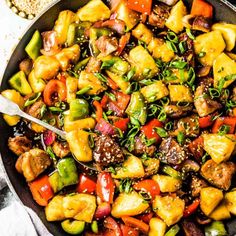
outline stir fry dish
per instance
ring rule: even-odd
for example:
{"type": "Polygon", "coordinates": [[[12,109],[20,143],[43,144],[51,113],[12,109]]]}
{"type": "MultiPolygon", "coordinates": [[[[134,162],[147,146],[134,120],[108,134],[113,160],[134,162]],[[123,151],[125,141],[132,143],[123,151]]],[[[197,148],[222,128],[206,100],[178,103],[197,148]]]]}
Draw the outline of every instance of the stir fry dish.
{"type": "Polygon", "coordinates": [[[205,0],[194,0],[190,9],[184,1],[168,0],[153,1],[141,0],[113,0],[107,3],[100,0],[92,0],[75,12],[64,10],[60,12],[52,30],[43,32],[36,30],[25,48],[28,57],[20,62],[18,72],[9,79],[9,88],[1,92],[3,96],[15,102],[27,113],[66,132],[66,140],[37,124],[15,116],[3,115],[4,120],[13,130],[13,134],[8,141],[8,147],[17,157],[15,167],[21,177],[28,185],[33,198],[37,204],[45,208],[46,219],[50,222],[59,222],[65,233],[71,234],[115,236],[141,235],[158,236],[173,236],[177,235],[198,236],[229,235],[224,221],[236,216],[236,187],[235,183],[236,161],[236,137],[235,133],[236,119],[236,56],[234,52],[236,37],[236,25],[225,22],[214,22],[214,8],[205,0]]]}

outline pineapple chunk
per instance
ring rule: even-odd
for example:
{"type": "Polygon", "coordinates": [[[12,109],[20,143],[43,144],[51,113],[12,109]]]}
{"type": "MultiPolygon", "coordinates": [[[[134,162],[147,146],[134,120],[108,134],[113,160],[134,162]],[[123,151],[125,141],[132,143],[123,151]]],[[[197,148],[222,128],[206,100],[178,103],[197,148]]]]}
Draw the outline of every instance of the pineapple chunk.
{"type": "Polygon", "coordinates": [[[163,197],[159,196],[156,196],[153,202],[153,209],[160,218],[169,226],[170,226],[176,223],[182,218],[184,209],[185,207],[185,202],[181,199],[179,197],[171,196],[168,195],[163,197]]]}
{"type": "Polygon", "coordinates": [[[225,200],[227,209],[233,214],[236,215],[236,190],[232,190],[234,191],[228,192],[225,194],[225,200]]]}
{"type": "Polygon", "coordinates": [[[74,77],[72,77],[66,74],[66,82],[67,98],[67,102],[69,103],[75,99],[76,98],[76,94],[78,87],[78,79],[74,77]]]}
{"type": "Polygon", "coordinates": [[[81,71],[80,76],[79,74],[78,87],[80,89],[82,89],[89,86],[92,88],[86,93],[89,95],[93,95],[98,94],[106,90],[106,88],[99,79],[93,73],[89,73],[85,71],[81,71]]]}
{"type": "Polygon", "coordinates": [[[141,80],[145,78],[151,78],[155,76],[159,71],[159,70],[153,58],[152,57],[145,48],[140,45],[132,49],[129,53],[129,58],[131,62],[132,67],[134,67],[136,71],[135,76],[137,80],[141,80]]]}
{"type": "Polygon", "coordinates": [[[128,158],[123,164],[123,165],[124,166],[117,170],[116,174],[112,174],[112,177],[116,179],[131,178],[140,178],[144,177],[145,174],[142,162],[139,158],[129,153],[128,158]]]}
{"type": "Polygon", "coordinates": [[[226,49],[227,51],[231,51],[235,46],[236,38],[236,25],[232,24],[227,24],[229,23],[220,22],[222,23],[216,23],[212,26],[212,30],[219,30],[222,34],[226,44],[226,49]]]}
{"type": "Polygon", "coordinates": [[[155,82],[142,88],[141,91],[141,92],[146,100],[150,103],[160,99],[168,95],[169,93],[169,92],[165,85],[162,81],[155,81],[155,82]]]}
{"type": "Polygon", "coordinates": [[[230,157],[234,150],[236,142],[235,136],[233,135],[228,135],[210,134],[203,134],[204,144],[204,149],[211,157],[216,163],[220,163],[223,161],[227,161],[230,157]]]}
{"type": "Polygon", "coordinates": [[[164,40],[157,38],[153,38],[148,45],[148,47],[147,47],[149,51],[152,55],[153,57],[157,59],[160,58],[163,62],[167,62],[171,61],[174,57],[175,55],[173,51],[173,50],[170,49],[164,41],[164,40]]]}
{"type": "Polygon", "coordinates": [[[236,62],[227,55],[225,53],[221,53],[216,59],[214,62],[213,66],[214,82],[214,87],[217,88],[219,84],[219,81],[227,77],[230,79],[226,79],[223,85],[223,88],[226,88],[232,83],[236,80],[236,62]]]}
{"type": "Polygon", "coordinates": [[[183,85],[170,85],[168,86],[170,95],[170,100],[173,102],[193,102],[193,97],[189,87],[187,87],[183,85]]]}
{"type": "Polygon", "coordinates": [[[200,36],[197,36],[194,42],[194,49],[196,54],[198,55],[201,53],[205,53],[205,55],[199,59],[202,65],[211,66],[212,66],[215,59],[224,51],[225,47],[226,47],[225,42],[220,31],[211,31],[211,32],[199,35],[200,36]]]}
{"type": "Polygon", "coordinates": [[[202,188],[200,194],[200,207],[204,214],[208,216],[209,215],[210,215],[223,198],[223,194],[222,191],[216,188],[212,187],[205,187],[207,188],[202,188]]]}
{"type": "Polygon", "coordinates": [[[186,7],[183,2],[184,1],[180,1],[175,5],[173,6],[171,10],[170,15],[165,24],[168,28],[176,33],[178,33],[182,31],[184,27],[182,20],[182,19],[186,14],[187,16],[187,11],[186,7]]]}
{"type": "Polygon", "coordinates": [[[225,202],[222,203],[214,209],[212,213],[208,216],[214,220],[222,220],[229,219],[231,216],[229,211],[226,206],[225,202]]]}
{"type": "Polygon", "coordinates": [[[174,192],[178,190],[181,187],[182,181],[179,179],[174,178],[170,176],[160,175],[161,174],[157,174],[153,176],[152,179],[158,183],[161,192],[174,192]]]}
{"type": "Polygon", "coordinates": [[[236,54],[229,52],[226,54],[232,59],[235,61],[236,61],[236,54]]]}
{"type": "Polygon", "coordinates": [[[143,23],[141,23],[132,31],[132,35],[139,40],[140,40],[146,44],[149,44],[153,37],[153,34],[151,30],[146,27],[143,23]]]}
{"type": "Polygon", "coordinates": [[[96,125],[96,121],[91,117],[83,119],[72,121],[70,120],[70,116],[68,115],[66,115],[64,119],[64,128],[66,132],[68,132],[79,129],[93,129],[95,126],[96,125]]]}
{"type": "Polygon", "coordinates": [[[78,10],[76,14],[76,20],[79,21],[85,21],[94,22],[107,19],[110,17],[111,13],[110,9],[100,0],[91,0],[83,7],[78,10]]]}
{"type": "Polygon", "coordinates": [[[131,30],[138,22],[140,18],[138,13],[130,9],[129,8],[127,5],[127,1],[123,0],[120,0],[120,2],[117,8],[116,9],[116,18],[125,22],[127,29],[127,30],[131,30]]]}
{"type": "Polygon", "coordinates": [[[166,231],[167,226],[166,226],[165,222],[160,219],[161,218],[154,217],[152,218],[151,219],[149,223],[150,229],[148,236],[164,236],[166,231]]]}
{"type": "Polygon", "coordinates": [[[77,220],[84,221],[90,223],[92,222],[93,216],[95,212],[96,208],[96,197],[92,195],[80,193],[80,194],[77,193],[72,195],[67,195],[63,200],[63,207],[66,218],[73,218],[77,220]]]}
{"type": "Polygon", "coordinates": [[[92,151],[89,145],[89,133],[85,131],[81,130],[75,130],[68,132],[66,135],[66,139],[69,145],[71,151],[74,155],[75,157],[78,161],[87,162],[92,161],[92,151]]]}
{"type": "Polygon", "coordinates": [[[125,216],[134,216],[140,214],[146,210],[149,206],[149,204],[143,200],[143,199],[137,192],[133,191],[129,193],[120,193],[118,197],[115,200],[112,206],[111,216],[118,218],[125,216]]]}
{"type": "Polygon", "coordinates": [[[65,219],[66,218],[64,213],[63,204],[63,200],[64,196],[58,195],[54,197],[45,208],[45,213],[47,221],[60,221],[65,219]]]}

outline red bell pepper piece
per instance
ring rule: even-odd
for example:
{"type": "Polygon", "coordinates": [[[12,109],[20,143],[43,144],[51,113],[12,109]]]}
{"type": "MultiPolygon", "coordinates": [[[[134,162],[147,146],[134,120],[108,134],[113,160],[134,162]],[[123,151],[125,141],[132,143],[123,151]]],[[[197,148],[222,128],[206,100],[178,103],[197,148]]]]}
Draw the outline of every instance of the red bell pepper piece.
{"type": "Polygon", "coordinates": [[[233,134],[235,130],[236,122],[236,117],[221,117],[217,118],[212,128],[212,133],[218,133],[222,125],[226,125],[230,128],[228,133],[231,134],[233,134]]]}
{"type": "Polygon", "coordinates": [[[110,173],[106,172],[100,172],[98,175],[97,183],[96,188],[96,192],[98,196],[104,202],[112,203],[113,201],[115,186],[112,178],[110,173]]]}
{"type": "Polygon", "coordinates": [[[66,84],[60,80],[52,79],[46,85],[44,89],[43,94],[44,101],[46,105],[51,106],[55,104],[58,100],[61,101],[65,101],[66,99],[66,94],[67,96],[66,89],[66,84]],[[55,94],[57,94],[57,99],[55,99],[55,94]]]}
{"type": "Polygon", "coordinates": [[[123,236],[122,233],[122,232],[119,225],[113,218],[109,216],[110,217],[107,217],[104,221],[104,227],[108,229],[107,231],[106,229],[104,236],[123,236]]]}
{"type": "Polygon", "coordinates": [[[96,120],[99,121],[103,116],[103,109],[101,105],[98,101],[94,100],[96,101],[93,101],[93,106],[95,107],[96,111],[96,120]]]}
{"type": "Polygon", "coordinates": [[[210,127],[214,122],[213,119],[213,115],[207,115],[209,116],[201,117],[199,119],[199,127],[203,129],[206,128],[210,127]]]}
{"type": "Polygon", "coordinates": [[[199,163],[200,162],[201,162],[202,157],[204,154],[204,148],[203,150],[204,141],[202,136],[199,136],[199,137],[195,139],[189,144],[188,148],[193,155],[199,163]]]}
{"type": "Polygon", "coordinates": [[[197,199],[193,201],[193,203],[186,207],[185,208],[184,213],[183,211],[183,216],[186,217],[187,217],[192,214],[196,211],[200,203],[200,201],[201,200],[197,199]]]}
{"type": "Polygon", "coordinates": [[[116,102],[113,102],[123,111],[124,111],[128,105],[130,100],[130,95],[126,94],[123,93],[118,91],[114,91],[113,93],[115,94],[116,98],[116,102]]]}
{"type": "Polygon", "coordinates": [[[125,224],[126,225],[130,226],[131,227],[136,228],[143,232],[143,233],[147,234],[149,230],[149,225],[140,220],[137,219],[133,217],[126,216],[121,218],[125,224]]]}
{"type": "Polygon", "coordinates": [[[104,95],[103,98],[102,98],[100,103],[102,108],[105,108],[107,104],[109,101],[109,97],[106,95],[104,95]]]}
{"type": "Polygon", "coordinates": [[[29,187],[33,196],[34,200],[41,206],[47,206],[48,202],[48,200],[52,198],[54,195],[54,194],[49,181],[49,177],[46,175],[33,181],[29,183],[29,187]]]}
{"type": "Polygon", "coordinates": [[[117,55],[119,56],[123,51],[128,42],[129,42],[131,34],[129,33],[124,34],[126,35],[122,35],[119,41],[119,43],[117,51],[117,55]]]}
{"type": "Polygon", "coordinates": [[[203,16],[207,18],[212,18],[213,14],[213,6],[205,1],[203,0],[194,0],[192,4],[191,13],[191,15],[196,16],[203,16]]]}
{"type": "Polygon", "coordinates": [[[146,180],[142,180],[134,184],[134,189],[140,191],[140,190],[149,193],[153,200],[155,197],[155,196],[160,194],[160,190],[159,186],[157,182],[151,179],[144,179],[146,180]]]}
{"type": "Polygon", "coordinates": [[[129,8],[138,12],[143,13],[150,15],[151,14],[152,0],[128,0],[128,6],[129,8]]]}
{"type": "Polygon", "coordinates": [[[118,85],[112,80],[113,79],[107,78],[107,85],[114,90],[118,89],[118,85]]]}
{"type": "Polygon", "coordinates": [[[129,226],[122,224],[120,226],[123,236],[132,236],[130,235],[135,236],[139,236],[139,231],[129,226]]]}
{"type": "Polygon", "coordinates": [[[148,224],[149,224],[150,221],[154,214],[153,212],[149,212],[151,213],[146,213],[138,216],[137,218],[148,224]]]}
{"type": "Polygon", "coordinates": [[[109,216],[111,212],[111,208],[110,204],[106,202],[102,202],[102,203],[98,205],[94,215],[94,218],[97,220],[105,219],[104,218],[109,216]]]}
{"type": "Polygon", "coordinates": [[[130,120],[129,118],[120,118],[120,119],[114,122],[113,125],[118,128],[124,132],[127,130],[128,126],[128,124],[130,120]]]}
{"type": "Polygon", "coordinates": [[[96,188],[96,182],[86,175],[84,174],[80,174],[79,178],[79,182],[77,186],[77,192],[82,193],[87,193],[91,194],[95,192],[96,188]]]}
{"type": "Polygon", "coordinates": [[[163,125],[159,120],[155,119],[154,119],[150,121],[145,125],[141,128],[141,132],[143,132],[145,136],[149,139],[155,138],[156,139],[156,143],[159,143],[161,141],[161,137],[157,134],[154,128],[157,127],[163,127],[163,125]]]}

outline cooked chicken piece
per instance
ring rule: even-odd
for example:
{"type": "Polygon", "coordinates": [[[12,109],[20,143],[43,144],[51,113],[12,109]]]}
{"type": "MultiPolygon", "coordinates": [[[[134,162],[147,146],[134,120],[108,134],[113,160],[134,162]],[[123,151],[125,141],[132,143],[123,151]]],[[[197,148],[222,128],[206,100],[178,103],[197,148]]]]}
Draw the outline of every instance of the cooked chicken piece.
{"type": "Polygon", "coordinates": [[[140,155],[146,153],[149,155],[147,156],[153,156],[156,150],[156,147],[154,145],[148,146],[142,141],[141,137],[135,137],[134,150],[135,151],[133,151],[135,155],[140,155]]]}
{"type": "Polygon", "coordinates": [[[38,99],[34,104],[26,108],[26,113],[27,113],[32,116],[39,119],[41,118],[41,108],[45,105],[42,99],[38,99]]]}
{"type": "Polygon", "coordinates": [[[203,16],[196,16],[193,21],[192,28],[194,30],[196,30],[204,32],[209,32],[211,28],[211,21],[210,19],[203,16]]]}
{"type": "Polygon", "coordinates": [[[57,157],[58,156],[60,158],[62,158],[68,155],[70,152],[69,146],[67,142],[63,142],[55,141],[52,146],[53,151],[57,157]]]}
{"type": "Polygon", "coordinates": [[[107,135],[101,134],[103,135],[98,136],[94,139],[95,143],[95,147],[93,151],[93,155],[95,160],[99,166],[104,167],[108,166],[112,164],[120,163],[124,161],[124,156],[122,151],[119,146],[112,138],[107,135]]]}
{"type": "Polygon", "coordinates": [[[91,73],[93,73],[100,72],[101,68],[100,70],[101,66],[101,60],[97,59],[99,58],[91,57],[89,60],[89,61],[86,67],[86,72],[91,73]]]}
{"type": "Polygon", "coordinates": [[[208,160],[201,168],[201,174],[208,182],[217,187],[221,189],[223,189],[227,191],[230,187],[231,185],[231,181],[233,176],[236,171],[236,167],[234,163],[232,162],[223,162],[219,164],[215,163],[212,159],[210,160],[208,160]]]}
{"type": "Polygon", "coordinates": [[[156,27],[160,28],[164,28],[165,24],[166,21],[169,16],[170,7],[167,6],[167,5],[159,3],[159,4],[154,6],[153,11],[152,11],[150,16],[149,17],[149,24],[156,27]]]}
{"type": "Polygon", "coordinates": [[[204,235],[199,226],[198,226],[193,222],[188,220],[184,220],[182,224],[185,235],[186,236],[204,236],[204,235]]]}
{"type": "Polygon", "coordinates": [[[164,110],[167,116],[169,116],[171,118],[180,118],[187,115],[188,113],[188,112],[192,111],[193,107],[191,103],[189,106],[183,107],[175,105],[169,105],[171,104],[164,106],[164,110]]]}
{"type": "Polygon", "coordinates": [[[162,154],[160,158],[161,158],[162,161],[173,165],[177,165],[182,163],[183,161],[187,159],[187,156],[183,148],[171,137],[168,138],[163,140],[159,148],[159,150],[161,153],[162,154]]]}
{"type": "Polygon", "coordinates": [[[15,166],[16,166],[16,168],[19,173],[23,173],[24,177],[25,177],[27,182],[33,181],[37,176],[38,176],[45,170],[49,167],[51,163],[51,159],[50,158],[46,152],[40,149],[36,148],[34,148],[29,151],[22,154],[18,159],[15,166]]]}
{"type": "Polygon", "coordinates": [[[193,115],[188,117],[182,118],[177,122],[177,127],[173,132],[172,130],[169,134],[173,136],[177,136],[179,132],[181,132],[185,134],[185,136],[190,137],[197,137],[199,134],[199,120],[197,116],[193,115]]]}
{"type": "Polygon", "coordinates": [[[106,56],[117,50],[118,46],[118,42],[116,38],[114,37],[111,38],[107,36],[103,36],[99,37],[96,41],[96,45],[100,52],[101,52],[102,56],[106,56]]]}
{"type": "Polygon", "coordinates": [[[33,62],[32,60],[28,58],[29,59],[24,59],[19,65],[19,69],[25,73],[27,75],[29,75],[32,70],[33,62]]]}
{"type": "Polygon", "coordinates": [[[25,152],[29,151],[31,149],[32,145],[31,139],[30,141],[26,136],[17,136],[13,138],[10,137],[8,140],[8,145],[9,149],[17,155],[19,156],[25,152]]]}
{"type": "Polygon", "coordinates": [[[208,186],[208,185],[204,180],[199,178],[196,176],[192,176],[190,187],[191,189],[191,195],[194,197],[198,197],[200,194],[201,189],[208,186]]]}
{"type": "Polygon", "coordinates": [[[160,164],[160,160],[156,158],[148,158],[148,159],[143,161],[144,171],[145,173],[145,177],[151,176],[157,173],[159,169],[160,164]]]}
{"type": "Polygon", "coordinates": [[[202,83],[200,86],[198,86],[195,92],[194,99],[194,104],[198,113],[200,117],[203,117],[208,115],[221,108],[222,107],[221,104],[216,101],[212,100],[208,94],[208,86],[202,83]]]}

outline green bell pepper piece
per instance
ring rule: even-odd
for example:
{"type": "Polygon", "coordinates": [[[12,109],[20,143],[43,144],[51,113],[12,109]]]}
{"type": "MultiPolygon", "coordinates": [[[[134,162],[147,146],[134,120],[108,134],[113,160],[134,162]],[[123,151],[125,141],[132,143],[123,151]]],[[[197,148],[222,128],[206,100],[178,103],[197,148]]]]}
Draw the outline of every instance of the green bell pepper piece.
{"type": "Polygon", "coordinates": [[[180,172],[179,172],[170,166],[166,165],[165,165],[162,170],[164,173],[172,177],[177,179],[181,179],[181,175],[180,172]]]}
{"type": "Polygon", "coordinates": [[[31,59],[35,60],[40,54],[40,50],[42,47],[42,41],[40,33],[38,30],[36,30],[33,35],[30,41],[26,47],[25,46],[25,50],[31,59]]]}
{"type": "Polygon", "coordinates": [[[73,24],[70,24],[68,29],[67,36],[66,45],[70,47],[71,46],[75,43],[76,39],[76,30],[77,24],[75,23],[71,23],[73,24]]]}
{"type": "Polygon", "coordinates": [[[61,160],[60,160],[57,165],[58,172],[60,177],[62,181],[64,186],[67,186],[75,184],[78,182],[78,177],[77,168],[75,162],[73,158],[65,158],[61,160]]]}
{"type": "Polygon", "coordinates": [[[83,99],[75,99],[70,102],[70,110],[69,108],[70,115],[70,119],[73,121],[78,119],[82,119],[87,117],[89,114],[89,105],[87,101],[83,99]]]}
{"type": "Polygon", "coordinates": [[[23,95],[28,95],[32,93],[32,91],[31,87],[28,82],[26,78],[25,73],[22,71],[20,71],[18,72],[9,79],[9,82],[10,86],[19,92],[23,95]]]}
{"type": "Polygon", "coordinates": [[[79,71],[83,70],[89,61],[91,57],[88,57],[84,59],[81,61],[80,61],[74,66],[73,71],[77,73],[79,71]]]}
{"type": "Polygon", "coordinates": [[[68,220],[64,220],[61,224],[62,227],[65,232],[72,235],[76,235],[80,234],[84,231],[85,227],[85,223],[84,221],[72,220],[66,219],[68,220]]]}
{"type": "Polygon", "coordinates": [[[147,117],[147,108],[145,102],[145,100],[142,94],[138,91],[133,93],[132,93],[129,105],[127,109],[126,108],[126,113],[131,117],[129,118],[133,118],[139,121],[141,125],[144,125],[146,121],[147,117]]]}
{"type": "Polygon", "coordinates": [[[49,177],[49,181],[54,193],[58,192],[59,191],[65,187],[63,183],[62,179],[59,174],[58,171],[56,171],[52,173],[49,177]]]}
{"type": "Polygon", "coordinates": [[[167,234],[166,232],[164,236],[174,236],[179,232],[180,228],[177,224],[173,226],[169,229],[171,230],[168,230],[167,234]]]}
{"type": "Polygon", "coordinates": [[[228,235],[228,234],[223,223],[224,222],[218,221],[213,221],[211,224],[205,227],[205,236],[224,236],[228,235]]]}

